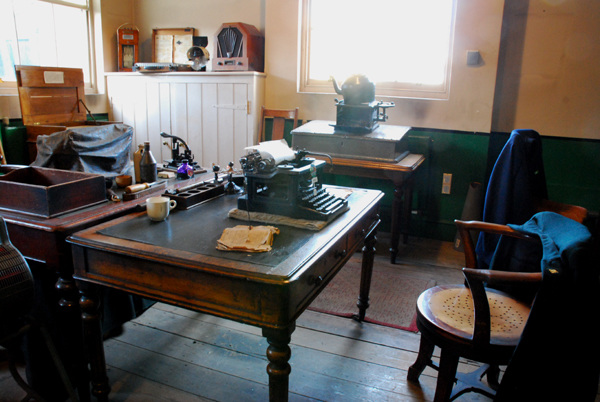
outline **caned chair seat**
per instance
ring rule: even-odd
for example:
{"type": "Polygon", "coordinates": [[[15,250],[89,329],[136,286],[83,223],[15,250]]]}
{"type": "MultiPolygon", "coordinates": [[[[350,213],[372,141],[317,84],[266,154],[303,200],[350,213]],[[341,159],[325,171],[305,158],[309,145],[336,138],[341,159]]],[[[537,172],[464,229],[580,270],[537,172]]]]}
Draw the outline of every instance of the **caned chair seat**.
{"type": "MultiPolygon", "coordinates": [[[[432,330],[438,329],[458,338],[463,338],[469,342],[473,339],[474,319],[474,306],[471,291],[463,286],[436,286],[422,293],[417,302],[418,313],[423,325],[427,325],[432,330]]],[[[490,309],[490,325],[491,329],[490,340],[491,345],[509,345],[513,347],[518,343],[530,311],[529,307],[504,293],[493,289],[487,289],[487,296],[490,309]]]]}

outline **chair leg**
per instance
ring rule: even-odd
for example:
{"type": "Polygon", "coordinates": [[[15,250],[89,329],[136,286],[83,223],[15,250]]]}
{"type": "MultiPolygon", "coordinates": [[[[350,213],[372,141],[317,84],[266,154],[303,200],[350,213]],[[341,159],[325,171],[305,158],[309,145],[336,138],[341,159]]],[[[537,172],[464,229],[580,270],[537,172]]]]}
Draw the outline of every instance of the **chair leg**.
{"type": "Polygon", "coordinates": [[[65,368],[61,360],[54,344],[48,331],[44,326],[40,326],[39,328],[48,348],[57,370],[62,380],[66,390],[72,402],[78,401],[78,399],[65,368]]]}
{"type": "Polygon", "coordinates": [[[26,397],[22,399],[27,401],[32,399],[36,401],[44,401],[44,399],[32,388],[28,385],[26,381],[22,378],[17,369],[15,363],[16,359],[13,348],[17,348],[18,350],[18,345],[12,345],[8,350],[9,356],[8,363],[9,371],[16,382],[26,393],[26,397]]]}
{"type": "Polygon", "coordinates": [[[436,390],[434,398],[434,402],[442,402],[449,401],[452,393],[452,389],[454,385],[459,360],[459,356],[445,348],[442,348],[441,352],[437,383],[436,386],[436,390]]]}
{"type": "Polygon", "coordinates": [[[422,334],[421,337],[418,355],[416,361],[409,367],[407,377],[408,381],[417,382],[421,374],[428,364],[430,365],[432,356],[434,351],[435,345],[427,339],[422,334]]]}
{"type": "Polygon", "coordinates": [[[488,383],[492,389],[497,390],[499,386],[499,380],[500,370],[498,366],[499,365],[490,365],[486,372],[486,376],[488,383]]]}

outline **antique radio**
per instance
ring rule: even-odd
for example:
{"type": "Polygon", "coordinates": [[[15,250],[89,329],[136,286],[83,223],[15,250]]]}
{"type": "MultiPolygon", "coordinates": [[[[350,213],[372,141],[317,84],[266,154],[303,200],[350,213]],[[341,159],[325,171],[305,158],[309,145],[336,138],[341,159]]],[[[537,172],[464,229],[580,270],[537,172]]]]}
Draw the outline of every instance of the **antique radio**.
{"type": "Polygon", "coordinates": [[[251,25],[239,22],[234,23],[226,23],[221,26],[215,38],[216,56],[213,60],[213,71],[264,71],[264,37],[257,28],[251,25]]]}
{"type": "Polygon", "coordinates": [[[246,182],[246,194],[238,199],[238,209],[243,210],[261,212],[301,219],[325,221],[329,221],[348,209],[348,201],[330,193],[322,186],[322,174],[325,161],[306,157],[309,152],[304,150],[295,152],[290,150],[274,154],[271,150],[275,148],[281,149],[281,147],[269,147],[270,143],[277,143],[281,141],[269,141],[256,147],[247,148],[248,154],[240,160],[246,182]]]}

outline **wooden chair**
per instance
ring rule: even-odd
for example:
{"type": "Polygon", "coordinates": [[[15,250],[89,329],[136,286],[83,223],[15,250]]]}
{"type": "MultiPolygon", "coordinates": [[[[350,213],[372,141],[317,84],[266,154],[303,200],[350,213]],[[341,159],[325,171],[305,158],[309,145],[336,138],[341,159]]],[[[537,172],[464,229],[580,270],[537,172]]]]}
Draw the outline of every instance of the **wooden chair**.
{"type": "Polygon", "coordinates": [[[521,234],[507,226],[476,221],[465,222],[457,220],[456,222],[461,239],[464,243],[465,265],[463,272],[468,285],[438,286],[428,289],[419,296],[417,303],[417,326],[422,335],[418,357],[408,372],[408,380],[416,382],[427,365],[439,371],[434,401],[445,401],[452,400],[466,392],[473,391],[492,397],[496,394],[494,388],[498,382],[498,366],[508,364],[518,343],[530,311],[530,306],[503,292],[493,289],[485,289],[483,284],[513,283],[540,284],[542,273],[521,273],[475,269],[476,261],[474,244],[469,231],[484,231],[532,241],[540,243],[538,239],[521,234]],[[461,357],[485,363],[480,369],[468,374],[457,373],[458,362],[461,357]],[[440,365],[435,365],[431,359],[436,345],[441,348],[440,365]],[[486,374],[491,387],[479,381],[486,374]],[[454,387],[455,380],[460,383],[454,387]]]}
{"type": "Polygon", "coordinates": [[[270,117],[273,121],[271,140],[277,140],[284,139],[284,129],[286,120],[293,120],[292,130],[298,127],[298,120],[299,108],[288,110],[267,109],[262,105],[261,112],[261,117],[259,131],[260,139],[259,137],[259,142],[266,141],[265,128],[265,120],[270,117]]]}

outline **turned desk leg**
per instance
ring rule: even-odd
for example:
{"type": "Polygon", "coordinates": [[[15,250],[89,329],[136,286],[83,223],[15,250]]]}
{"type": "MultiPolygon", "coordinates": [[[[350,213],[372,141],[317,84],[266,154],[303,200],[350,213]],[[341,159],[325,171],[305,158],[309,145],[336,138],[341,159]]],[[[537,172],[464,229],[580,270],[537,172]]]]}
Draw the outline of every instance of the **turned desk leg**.
{"type": "Polygon", "coordinates": [[[291,356],[291,350],[289,346],[291,339],[291,335],[295,328],[295,322],[290,327],[282,329],[263,328],[262,333],[267,339],[269,346],[267,349],[267,357],[269,361],[267,368],[267,372],[269,376],[269,400],[272,402],[288,401],[289,383],[289,377],[291,370],[289,363],[291,356]]]}
{"type": "Polygon", "coordinates": [[[90,401],[89,376],[87,365],[87,361],[84,357],[83,348],[81,313],[78,301],[78,290],[72,275],[72,269],[67,272],[59,272],[59,277],[55,286],[59,299],[59,309],[60,313],[57,317],[57,322],[65,345],[68,345],[68,353],[65,357],[65,363],[75,367],[75,379],[80,401],[85,402],[90,401]]]}
{"type": "Polygon", "coordinates": [[[106,369],[105,357],[104,353],[98,299],[98,291],[94,286],[80,283],[80,292],[81,296],[79,301],[82,313],[82,320],[84,337],[84,341],[89,358],[91,373],[91,380],[92,394],[96,397],[98,401],[108,401],[108,397],[110,390],[106,369]]]}
{"type": "Polygon", "coordinates": [[[353,318],[359,321],[364,320],[368,306],[369,308],[369,296],[372,277],[374,258],[376,250],[375,246],[376,242],[376,230],[373,230],[365,239],[362,251],[363,255],[362,260],[361,277],[359,295],[357,305],[359,310],[358,314],[353,316],[353,318]]]}
{"type": "Polygon", "coordinates": [[[403,236],[403,243],[407,243],[408,239],[408,232],[412,206],[413,184],[413,180],[412,176],[406,178],[403,183],[396,184],[394,192],[394,196],[392,206],[392,223],[391,228],[392,232],[390,248],[391,255],[390,260],[391,264],[395,264],[401,235],[403,236]]]}

